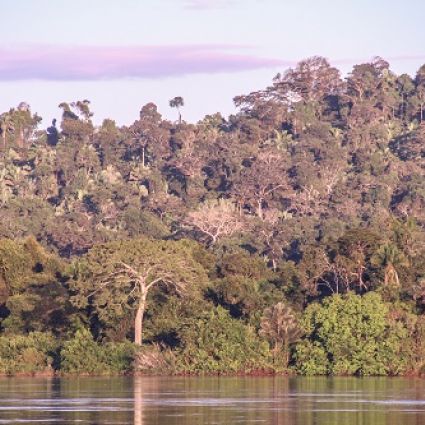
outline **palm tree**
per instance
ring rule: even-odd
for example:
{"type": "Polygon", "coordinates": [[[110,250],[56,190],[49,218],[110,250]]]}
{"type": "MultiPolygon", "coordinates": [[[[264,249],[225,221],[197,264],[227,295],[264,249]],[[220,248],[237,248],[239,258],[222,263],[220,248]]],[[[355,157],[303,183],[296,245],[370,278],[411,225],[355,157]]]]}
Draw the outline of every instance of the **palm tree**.
{"type": "Polygon", "coordinates": [[[292,309],[281,302],[280,302],[272,307],[265,309],[260,324],[260,335],[268,339],[273,346],[273,352],[275,359],[279,352],[283,352],[286,368],[289,362],[289,351],[290,345],[297,341],[300,337],[302,333],[297,321],[296,317],[292,309]]]}
{"type": "Polygon", "coordinates": [[[175,108],[178,110],[179,118],[179,124],[181,124],[182,119],[180,111],[180,107],[184,106],[184,100],[182,97],[178,96],[170,100],[169,103],[170,107],[175,108]]]}
{"type": "Polygon", "coordinates": [[[395,245],[391,244],[386,244],[379,248],[377,252],[373,255],[371,259],[371,263],[375,266],[382,267],[384,268],[384,286],[393,286],[400,287],[399,273],[398,269],[409,266],[409,263],[403,252],[398,249],[395,245]]]}
{"type": "Polygon", "coordinates": [[[5,113],[0,116],[0,127],[2,136],[3,144],[3,148],[5,151],[6,147],[6,143],[7,133],[8,131],[12,131],[14,128],[12,119],[9,113],[5,113]]]}

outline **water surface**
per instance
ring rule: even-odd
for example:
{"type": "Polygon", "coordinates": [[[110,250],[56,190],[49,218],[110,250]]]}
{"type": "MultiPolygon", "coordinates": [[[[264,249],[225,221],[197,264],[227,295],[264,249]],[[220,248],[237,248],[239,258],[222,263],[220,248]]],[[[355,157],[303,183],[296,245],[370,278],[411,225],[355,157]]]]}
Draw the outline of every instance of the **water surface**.
{"type": "Polygon", "coordinates": [[[171,378],[167,377],[121,377],[113,378],[0,378],[0,423],[68,424],[72,423],[100,425],[107,424],[163,425],[234,424],[336,425],[412,425],[425,424],[425,380],[401,378],[344,378],[226,377],[171,378]]]}

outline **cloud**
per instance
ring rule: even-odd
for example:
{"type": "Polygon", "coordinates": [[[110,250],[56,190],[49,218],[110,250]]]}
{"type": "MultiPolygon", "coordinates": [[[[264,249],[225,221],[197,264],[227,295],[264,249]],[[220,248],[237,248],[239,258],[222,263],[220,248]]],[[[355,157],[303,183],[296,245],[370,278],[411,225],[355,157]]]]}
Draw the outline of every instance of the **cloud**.
{"type": "Polygon", "coordinates": [[[235,4],[237,0],[186,0],[183,5],[185,9],[196,10],[205,10],[216,9],[231,6],[235,4]]]}
{"type": "MultiPolygon", "coordinates": [[[[183,8],[190,10],[198,10],[202,11],[203,10],[220,9],[227,8],[235,6],[245,6],[248,0],[244,0],[244,2],[241,0],[183,0],[183,8]]],[[[256,4],[264,3],[268,0],[253,0],[256,4]]]]}
{"type": "Polygon", "coordinates": [[[212,74],[226,72],[238,72],[270,67],[286,66],[285,62],[280,60],[239,53],[243,46],[203,45],[185,45],[173,46],[127,46],[123,47],[69,46],[21,46],[17,48],[10,48],[0,47],[0,80],[6,81],[27,80],[55,80],[59,81],[84,80],[106,80],[130,78],[139,78],[154,79],[202,73],[212,74]]]}

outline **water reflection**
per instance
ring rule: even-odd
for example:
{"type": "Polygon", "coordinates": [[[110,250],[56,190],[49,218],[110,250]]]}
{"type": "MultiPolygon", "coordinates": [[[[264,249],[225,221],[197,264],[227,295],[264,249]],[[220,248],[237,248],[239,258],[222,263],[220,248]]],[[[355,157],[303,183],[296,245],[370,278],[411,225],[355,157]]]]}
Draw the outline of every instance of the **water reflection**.
{"type": "Polygon", "coordinates": [[[133,384],[134,390],[134,425],[143,425],[143,391],[142,393],[143,387],[143,378],[141,377],[135,377],[134,380],[134,386],[133,384]]]}
{"type": "Polygon", "coordinates": [[[256,423],[294,425],[416,425],[425,423],[425,381],[418,379],[386,378],[268,378],[229,378],[209,377],[187,378],[139,377],[122,377],[118,378],[9,378],[0,379],[0,423],[29,423],[129,424],[140,425],[251,424],[256,423]]]}

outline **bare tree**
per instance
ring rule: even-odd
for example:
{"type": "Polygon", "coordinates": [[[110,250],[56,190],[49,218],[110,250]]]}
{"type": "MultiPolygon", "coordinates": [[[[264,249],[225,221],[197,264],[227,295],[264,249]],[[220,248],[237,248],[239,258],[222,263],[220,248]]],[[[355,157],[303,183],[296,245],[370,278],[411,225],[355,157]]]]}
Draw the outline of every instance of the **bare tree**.
{"type": "Polygon", "coordinates": [[[239,215],[236,207],[231,201],[223,199],[208,201],[202,204],[198,210],[190,212],[186,219],[186,224],[198,230],[209,237],[211,241],[211,244],[215,244],[220,237],[229,236],[243,229],[244,225],[242,219],[239,215]]]}

